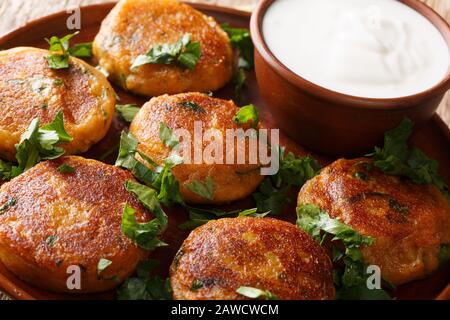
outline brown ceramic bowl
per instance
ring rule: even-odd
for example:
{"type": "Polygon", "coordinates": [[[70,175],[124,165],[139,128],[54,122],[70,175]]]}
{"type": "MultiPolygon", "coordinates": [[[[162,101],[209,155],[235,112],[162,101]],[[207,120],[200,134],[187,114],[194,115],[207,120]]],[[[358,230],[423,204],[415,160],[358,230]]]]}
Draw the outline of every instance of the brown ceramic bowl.
{"type": "MultiPolygon", "coordinates": [[[[408,117],[416,123],[416,130],[429,120],[436,110],[445,93],[450,87],[450,67],[445,78],[428,90],[413,95],[389,99],[379,99],[358,97],[339,93],[322,87],[308,81],[291,71],[279,61],[269,49],[264,39],[262,29],[262,22],[266,11],[275,0],[261,0],[251,17],[251,33],[255,48],[255,62],[256,74],[260,93],[280,127],[290,136],[302,145],[320,153],[336,156],[345,156],[361,154],[371,150],[382,141],[384,132],[398,125],[403,118],[408,117]]],[[[445,39],[450,49],[450,27],[447,22],[429,7],[416,0],[399,0],[430,20],[441,33],[445,39]]]]}

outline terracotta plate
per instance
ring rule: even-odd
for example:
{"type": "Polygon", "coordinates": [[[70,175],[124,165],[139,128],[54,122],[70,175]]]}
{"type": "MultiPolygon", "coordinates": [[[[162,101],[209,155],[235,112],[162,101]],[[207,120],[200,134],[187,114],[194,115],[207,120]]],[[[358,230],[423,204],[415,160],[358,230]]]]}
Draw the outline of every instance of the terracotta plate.
{"type": "MultiPolygon", "coordinates": [[[[46,48],[47,44],[44,39],[54,35],[62,36],[72,32],[66,29],[67,13],[62,12],[32,22],[0,39],[0,50],[20,46],[30,46],[46,48]]],[[[413,144],[421,148],[430,156],[437,160],[440,164],[441,173],[450,184],[450,130],[436,114],[431,122],[413,137],[413,144]]],[[[23,282],[8,271],[4,266],[0,263],[0,287],[13,297],[17,299],[110,299],[114,298],[114,292],[92,295],[65,295],[46,292],[23,282]]],[[[433,299],[438,298],[445,299],[450,297],[450,286],[445,290],[450,281],[450,264],[429,278],[405,285],[398,288],[394,295],[399,299],[433,299]]],[[[169,243],[169,247],[157,249],[152,255],[161,261],[160,273],[165,276],[175,253],[188,233],[180,230],[176,227],[187,219],[187,213],[180,208],[169,210],[170,225],[165,234],[165,241],[169,243]]],[[[81,8],[82,18],[82,28],[79,35],[75,38],[74,42],[92,41],[97,33],[101,23],[114,4],[106,4],[89,6],[81,8]]],[[[233,26],[248,28],[250,15],[245,12],[213,6],[195,4],[194,7],[217,19],[219,23],[228,22],[233,26]]],[[[247,86],[244,90],[242,100],[238,103],[242,105],[252,102],[260,108],[262,119],[268,127],[282,128],[283,124],[277,125],[272,119],[259,95],[254,73],[249,72],[247,86]]],[[[119,134],[126,125],[116,118],[110,131],[105,139],[92,148],[85,156],[98,159],[118,144],[119,134]]],[[[140,105],[149,99],[130,95],[116,88],[117,92],[121,99],[121,103],[136,103],[140,105]]],[[[298,155],[310,153],[281,134],[281,143],[298,155]]],[[[296,217],[294,206],[286,208],[281,218],[294,222],[296,217]]],[[[252,200],[248,199],[226,207],[228,208],[248,208],[253,206],[252,200]]],[[[233,99],[232,88],[228,86],[215,94],[219,97],[233,99]]],[[[112,164],[118,151],[101,160],[112,164]]],[[[324,164],[328,163],[334,159],[314,155],[324,164]]],[[[96,61],[88,61],[95,66],[96,61]]]]}

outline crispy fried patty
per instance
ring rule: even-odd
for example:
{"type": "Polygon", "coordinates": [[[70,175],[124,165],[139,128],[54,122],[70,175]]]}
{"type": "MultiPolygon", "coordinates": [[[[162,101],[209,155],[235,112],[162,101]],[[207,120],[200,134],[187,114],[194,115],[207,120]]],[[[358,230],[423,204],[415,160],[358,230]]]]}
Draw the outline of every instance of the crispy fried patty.
{"type": "Polygon", "coordinates": [[[70,58],[70,68],[59,70],[50,69],[44,57],[50,53],[45,50],[26,47],[21,47],[0,52],[0,158],[14,160],[15,150],[15,145],[20,141],[20,137],[34,118],[39,118],[41,125],[51,122],[59,111],[63,110],[66,131],[74,138],[72,142],[63,146],[67,154],[73,154],[83,152],[103,138],[110,126],[115,107],[115,95],[112,88],[104,76],[99,71],[80,60],[75,58],[70,58]]]}
{"type": "Polygon", "coordinates": [[[332,277],[332,266],[330,260],[321,247],[308,235],[290,223],[270,218],[227,218],[209,222],[205,225],[194,230],[184,242],[172,264],[170,272],[170,279],[175,299],[201,300],[206,299],[230,299],[235,300],[246,298],[235,292],[240,286],[247,286],[269,291],[280,299],[334,299],[334,289],[332,277]]]}
{"type": "MultiPolygon", "coordinates": [[[[161,122],[173,130],[182,129],[188,133],[191,139],[190,144],[186,139],[183,144],[190,147],[191,152],[190,163],[184,163],[173,168],[173,174],[180,184],[181,193],[186,202],[193,203],[224,203],[244,198],[255,190],[264,177],[260,175],[259,164],[250,164],[249,157],[244,164],[214,164],[202,155],[215,153],[206,153],[208,146],[214,145],[204,137],[195,138],[195,123],[201,123],[204,135],[210,129],[214,129],[223,139],[223,158],[222,163],[226,161],[226,152],[232,152],[226,148],[226,129],[241,129],[241,127],[233,121],[233,117],[239,109],[233,102],[215,98],[199,93],[187,93],[170,96],[166,95],[154,98],[144,105],[131,123],[130,131],[140,143],[140,150],[153,160],[161,164],[170,155],[171,149],[162,143],[159,133],[161,122]],[[212,178],[214,185],[214,194],[213,199],[207,199],[191,191],[188,186],[195,182],[205,183],[208,177],[212,178]],[[200,154],[202,158],[200,163],[196,163],[195,154],[200,154]],[[195,141],[202,141],[197,145],[195,141]],[[196,153],[195,148],[200,151],[196,153]]],[[[236,163],[238,149],[243,152],[248,151],[248,140],[240,146],[236,145],[234,157],[236,163]]]]}
{"type": "Polygon", "coordinates": [[[121,0],[103,22],[99,33],[96,37],[93,46],[93,52],[98,59],[100,65],[108,71],[112,80],[123,88],[139,94],[153,96],[191,91],[213,91],[225,85],[230,79],[232,75],[232,63],[233,57],[232,50],[228,37],[213,18],[204,15],[190,6],[174,0],[121,0]],[[191,42],[200,42],[201,50],[201,56],[194,69],[190,70],[176,64],[146,64],[130,72],[130,68],[137,56],[145,54],[156,45],[173,43],[179,40],[185,33],[191,33],[191,42]]]}
{"type": "Polygon", "coordinates": [[[104,164],[97,161],[71,156],[52,161],[42,162],[18,177],[0,187],[0,208],[5,208],[0,213],[0,258],[4,265],[19,277],[39,287],[58,292],[83,293],[104,291],[114,287],[131,275],[139,261],[146,257],[147,253],[136,247],[121,231],[121,217],[125,202],[136,210],[137,221],[150,220],[150,215],[124,187],[125,181],[134,179],[130,173],[117,167],[104,164]],[[81,290],[68,290],[66,283],[68,275],[66,271],[70,265],[80,266],[81,270],[81,290]],[[97,271],[98,261],[103,258],[113,262],[98,276],[97,271]],[[58,169],[63,163],[76,169],[74,173],[61,173],[58,169]]]}
{"type": "Polygon", "coordinates": [[[362,234],[374,238],[374,244],[361,250],[366,263],[380,266],[384,278],[397,285],[427,276],[438,268],[440,245],[450,244],[450,207],[445,198],[436,187],[429,185],[417,185],[396,176],[386,175],[374,167],[372,161],[366,158],[361,158],[352,160],[339,160],[328,166],[317,176],[305,184],[298,195],[298,203],[309,204],[316,204],[324,210],[333,218],[337,218],[362,234]]]}

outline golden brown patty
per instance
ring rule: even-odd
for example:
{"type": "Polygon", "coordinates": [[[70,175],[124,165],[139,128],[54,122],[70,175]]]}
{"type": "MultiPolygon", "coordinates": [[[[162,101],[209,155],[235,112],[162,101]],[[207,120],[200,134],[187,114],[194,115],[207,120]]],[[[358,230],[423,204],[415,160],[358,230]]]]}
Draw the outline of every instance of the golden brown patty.
{"type": "Polygon", "coordinates": [[[366,263],[380,266],[384,278],[397,285],[427,276],[438,268],[439,262],[438,258],[440,245],[450,243],[450,208],[445,198],[436,187],[429,185],[417,185],[395,176],[387,176],[373,166],[371,160],[364,158],[350,160],[338,160],[324,169],[321,174],[306,183],[301,190],[298,197],[298,203],[309,204],[315,204],[324,210],[333,218],[338,218],[343,222],[362,234],[374,238],[374,245],[361,249],[366,263]]]}
{"type": "Polygon", "coordinates": [[[42,162],[18,177],[0,187],[0,207],[12,201],[12,205],[0,214],[0,258],[5,266],[21,278],[39,287],[53,291],[76,293],[98,292],[107,290],[116,286],[133,272],[138,262],[148,255],[136,246],[121,232],[121,217],[125,202],[135,209],[138,221],[149,220],[150,215],[124,187],[125,181],[133,179],[130,173],[119,168],[79,157],[66,157],[53,161],[42,162]],[[73,264],[81,268],[81,290],[68,290],[66,284],[68,276],[66,269],[73,264]],[[98,277],[97,272],[98,261],[103,258],[113,262],[98,277]],[[75,168],[75,173],[60,173],[57,168],[63,163],[75,168]]]}
{"type": "MultiPolygon", "coordinates": [[[[169,156],[171,149],[165,146],[160,140],[159,131],[161,122],[173,130],[181,128],[187,130],[191,137],[191,159],[190,164],[184,163],[173,168],[173,174],[180,184],[181,193],[186,202],[193,203],[224,203],[244,198],[255,190],[264,177],[260,175],[259,164],[249,164],[249,160],[244,164],[208,164],[204,158],[201,164],[195,164],[194,141],[194,130],[195,122],[202,122],[204,133],[209,129],[214,129],[223,136],[224,154],[226,151],[225,144],[226,129],[238,129],[242,128],[233,121],[233,117],[239,109],[233,102],[215,98],[199,93],[187,93],[170,96],[166,95],[154,98],[144,105],[134,119],[130,126],[130,131],[140,143],[140,150],[153,160],[161,164],[169,156]],[[196,181],[203,184],[209,176],[214,182],[214,196],[212,200],[208,200],[189,190],[187,186],[196,181]],[[193,103],[200,108],[192,108],[182,103],[193,103]]],[[[205,138],[203,140],[201,151],[203,151],[212,143],[205,138]]],[[[243,144],[242,147],[236,146],[235,150],[242,149],[248,150],[248,139],[247,144],[243,144]]],[[[222,161],[226,160],[225,154],[222,161]]]]}
{"type": "Polygon", "coordinates": [[[121,0],[103,22],[99,33],[96,37],[93,46],[93,50],[101,66],[109,72],[111,79],[125,89],[140,94],[154,96],[191,91],[213,91],[225,85],[230,79],[232,75],[232,50],[228,37],[213,18],[206,16],[189,6],[174,0],[121,0]],[[191,42],[200,42],[201,48],[201,56],[193,70],[186,69],[175,64],[168,65],[162,64],[146,64],[130,72],[130,68],[137,56],[146,54],[154,45],[177,42],[185,33],[191,33],[191,42]]]}
{"type": "Polygon", "coordinates": [[[15,151],[15,145],[20,141],[20,137],[34,118],[39,118],[42,125],[52,122],[59,110],[63,110],[66,131],[74,138],[72,142],[62,146],[68,155],[86,151],[89,147],[103,138],[110,126],[115,107],[115,93],[103,74],[79,59],[70,58],[70,68],[59,70],[50,69],[44,57],[50,53],[48,51],[34,48],[21,47],[0,52],[0,158],[14,159],[15,151]]]}
{"type": "Polygon", "coordinates": [[[332,266],[330,260],[321,247],[308,235],[290,223],[270,218],[228,218],[209,222],[205,225],[194,230],[184,242],[172,264],[170,272],[170,277],[175,299],[201,300],[206,299],[229,299],[236,300],[246,298],[235,292],[240,286],[247,286],[269,291],[280,299],[334,299],[334,289],[332,277],[332,266]]]}

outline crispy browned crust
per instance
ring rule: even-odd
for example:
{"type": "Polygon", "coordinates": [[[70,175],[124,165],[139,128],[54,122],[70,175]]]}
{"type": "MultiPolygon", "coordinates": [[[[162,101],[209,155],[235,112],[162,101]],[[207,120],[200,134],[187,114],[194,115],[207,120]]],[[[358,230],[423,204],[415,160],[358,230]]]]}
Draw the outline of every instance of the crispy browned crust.
{"type": "Polygon", "coordinates": [[[114,112],[115,100],[114,90],[103,75],[99,71],[80,60],[75,58],[70,58],[70,69],[54,70],[49,68],[45,56],[50,53],[46,50],[24,47],[0,51],[0,156],[12,160],[15,154],[15,146],[19,141],[21,135],[26,129],[34,118],[39,118],[41,125],[51,122],[59,111],[63,110],[66,131],[73,136],[74,140],[63,146],[68,154],[84,152],[91,146],[103,138],[110,126],[114,112]],[[58,85],[57,79],[61,80],[62,84],[58,85]]]}
{"type": "MultiPolygon", "coordinates": [[[[226,150],[225,145],[226,129],[237,129],[242,128],[231,119],[239,109],[233,102],[211,97],[201,93],[185,93],[171,96],[167,95],[153,98],[143,106],[130,125],[130,131],[141,143],[140,150],[155,161],[161,164],[170,154],[171,150],[160,141],[159,133],[160,123],[164,123],[173,130],[180,129],[186,129],[192,138],[191,145],[191,164],[183,164],[176,166],[173,170],[174,176],[180,183],[181,192],[185,200],[190,203],[224,203],[245,198],[255,190],[264,177],[260,175],[259,164],[236,164],[232,165],[218,164],[194,164],[194,125],[196,121],[202,122],[204,132],[212,127],[222,134],[224,141],[224,154],[226,150]],[[204,182],[208,176],[214,179],[215,191],[213,202],[205,199],[190,191],[186,186],[194,181],[204,182]],[[200,112],[179,104],[183,102],[193,102],[202,108],[200,112]]],[[[236,145],[235,152],[239,149],[248,150],[248,141],[240,147],[236,145]]],[[[203,139],[202,150],[206,149],[210,142],[203,139]]]]}
{"type": "Polygon", "coordinates": [[[227,299],[236,300],[246,298],[235,292],[241,286],[248,286],[270,291],[280,299],[334,299],[334,289],[331,272],[332,268],[330,260],[321,247],[308,235],[290,223],[270,218],[228,218],[209,222],[205,225],[194,230],[184,242],[173,262],[170,271],[170,277],[175,299],[201,300],[206,299],[227,299]],[[194,281],[202,283],[202,287],[196,290],[191,288],[194,281]]]}
{"type": "Polygon", "coordinates": [[[100,65],[107,70],[114,82],[126,89],[139,94],[154,96],[191,91],[203,91],[215,90],[226,84],[232,76],[232,65],[233,57],[232,50],[228,37],[212,17],[207,17],[190,6],[174,0],[121,0],[103,22],[99,33],[94,40],[93,49],[100,65]],[[201,56],[193,70],[175,65],[150,64],[139,67],[136,71],[130,71],[130,67],[138,55],[145,54],[157,44],[172,43],[179,40],[186,33],[191,33],[193,42],[201,42],[201,56]]]}
{"type": "Polygon", "coordinates": [[[417,185],[399,177],[386,175],[376,168],[368,171],[364,163],[372,164],[372,160],[365,158],[349,160],[341,159],[328,166],[317,176],[305,184],[299,193],[298,202],[315,204],[327,211],[330,216],[339,219],[364,235],[375,237],[375,242],[372,246],[361,249],[366,263],[380,266],[384,277],[395,284],[400,284],[427,276],[438,268],[438,254],[440,245],[444,243],[450,243],[450,208],[445,198],[436,187],[429,185],[417,185]],[[367,182],[354,176],[356,172],[364,173],[368,178],[367,182]],[[401,210],[401,206],[406,206],[408,210],[401,210]]]}
{"type": "Polygon", "coordinates": [[[125,202],[137,210],[137,218],[141,221],[150,219],[150,215],[124,187],[125,181],[134,179],[130,173],[119,168],[79,157],[66,157],[53,161],[47,161],[39,164],[0,188],[0,206],[13,198],[17,203],[0,215],[0,258],[5,265],[19,277],[41,288],[59,292],[81,293],[105,291],[114,287],[131,275],[138,261],[146,257],[147,253],[135,246],[121,231],[121,217],[125,202]],[[68,275],[65,270],[71,265],[79,265],[82,271],[81,290],[68,290],[66,284],[68,275]],[[112,264],[101,274],[101,280],[97,275],[97,264],[101,258],[111,260],[112,264]],[[75,173],[61,173],[56,169],[63,163],[75,168],[75,173]],[[57,236],[53,246],[47,243],[48,236],[57,236]],[[107,280],[114,276],[118,276],[121,281],[107,280]]]}

